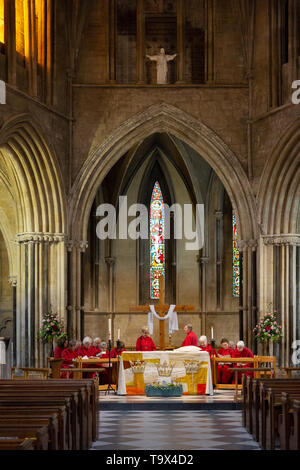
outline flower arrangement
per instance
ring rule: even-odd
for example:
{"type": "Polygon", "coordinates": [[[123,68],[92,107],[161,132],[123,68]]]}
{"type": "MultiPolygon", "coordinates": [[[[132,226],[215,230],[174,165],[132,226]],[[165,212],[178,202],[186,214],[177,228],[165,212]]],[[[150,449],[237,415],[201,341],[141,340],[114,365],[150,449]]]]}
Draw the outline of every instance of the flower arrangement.
{"type": "Polygon", "coordinates": [[[183,389],[182,384],[174,383],[161,384],[159,383],[152,383],[145,386],[145,392],[146,396],[153,397],[157,396],[172,397],[181,397],[183,392],[183,389]]]}
{"type": "Polygon", "coordinates": [[[62,320],[61,320],[56,312],[52,312],[50,311],[44,315],[44,317],[42,321],[42,325],[38,334],[38,339],[41,339],[44,343],[55,338],[59,339],[67,336],[64,330],[64,324],[62,320]]]}
{"type": "Polygon", "coordinates": [[[271,341],[275,343],[279,341],[282,336],[282,327],[277,323],[276,318],[276,312],[271,312],[264,315],[264,316],[256,326],[253,331],[256,339],[263,343],[266,342],[271,341]]]}

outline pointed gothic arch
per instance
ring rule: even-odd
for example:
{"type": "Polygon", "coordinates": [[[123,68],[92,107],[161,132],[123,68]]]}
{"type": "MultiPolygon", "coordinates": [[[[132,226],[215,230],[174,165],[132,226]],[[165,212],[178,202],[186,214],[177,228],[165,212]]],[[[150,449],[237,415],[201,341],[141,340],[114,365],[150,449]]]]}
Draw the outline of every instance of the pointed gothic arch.
{"type": "Polygon", "coordinates": [[[81,168],[72,188],[70,202],[69,232],[73,239],[86,240],[88,221],[91,207],[100,183],[108,172],[124,153],[151,134],[157,132],[166,132],[174,135],[195,149],[203,159],[207,161],[219,177],[223,184],[231,200],[238,217],[240,239],[245,240],[258,239],[258,227],[256,221],[256,209],[254,199],[248,179],[239,160],[224,142],[219,138],[217,134],[205,125],[186,113],[175,107],[165,103],[161,103],[150,107],[126,121],[94,148],[81,168]]]}

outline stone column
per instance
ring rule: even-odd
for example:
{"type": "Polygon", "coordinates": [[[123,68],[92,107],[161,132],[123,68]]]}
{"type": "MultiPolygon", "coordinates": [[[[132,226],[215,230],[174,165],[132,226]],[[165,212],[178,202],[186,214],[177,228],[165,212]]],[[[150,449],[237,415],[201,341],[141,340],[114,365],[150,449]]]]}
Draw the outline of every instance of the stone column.
{"type": "Polygon", "coordinates": [[[185,7],[184,0],[177,0],[177,58],[177,84],[181,84],[185,82],[185,7]]]}
{"type": "Polygon", "coordinates": [[[24,44],[25,56],[28,63],[28,93],[34,97],[37,97],[37,54],[36,35],[35,12],[35,1],[28,0],[24,0],[24,44]]]}
{"type": "Polygon", "coordinates": [[[50,305],[64,319],[65,293],[65,285],[64,274],[65,270],[64,247],[64,235],[60,234],[30,233],[16,235],[16,240],[19,246],[19,257],[20,263],[19,280],[16,292],[16,340],[18,354],[17,361],[17,365],[34,366],[41,366],[45,364],[44,349],[41,343],[37,341],[37,334],[40,329],[43,315],[50,309],[50,305]]]}
{"type": "Polygon", "coordinates": [[[116,83],[116,18],[117,14],[116,7],[116,0],[107,0],[108,3],[106,7],[107,9],[107,22],[108,28],[107,32],[108,46],[108,82],[114,84],[112,83],[116,83]]]}
{"type": "Polygon", "coordinates": [[[136,16],[137,28],[136,45],[137,43],[136,52],[136,84],[145,84],[145,23],[144,4],[144,0],[137,0],[137,11],[136,16]]]}
{"type": "Polygon", "coordinates": [[[17,351],[16,347],[17,337],[17,276],[10,276],[9,278],[9,282],[12,287],[13,308],[13,356],[12,360],[13,366],[15,366],[17,362],[17,351]]]}
{"type": "Polygon", "coordinates": [[[68,292],[67,296],[68,300],[67,311],[68,331],[72,339],[82,339],[84,332],[84,307],[83,303],[84,299],[84,276],[83,255],[88,245],[87,241],[72,241],[72,240],[67,243],[68,256],[68,276],[67,278],[68,292]]]}
{"type": "Polygon", "coordinates": [[[223,211],[215,211],[216,223],[216,295],[216,310],[222,310],[223,300],[223,211]]]}
{"type": "Polygon", "coordinates": [[[199,290],[201,294],[201,298],[199,299],[199,303],[201,307],[202,318],[201,321],[201,329],[204,335],[206,331],[207,315],[206,294],[206,277],[207,265],[209,261],[209,257],[200,257],[199,261],[200,263],[200,288],[199,290]]]}
{"type": "Polygon", "coordinates": [[[4,0],[5,24],[5,42],[7,49],[7,79],[8,83],[12,85],[16,85],[16,36],[15,13],[15,2],[8,0],[4,0]]]}
{"type": "Polygon", "coordinates": [[[111,257],[105,257],[105,261],[107,265],[108,273],[108,311],[110,312],[114,312],[115,303],[114,300],[114,272],[115,258],[111,257]]]}
{"type": "MultiPolygon", "coordinates": [[[[300,296],[299,289],[299,259],[300,237],[296,235],[267,235],[262,238],[266,246],[266,250],[268,250],[270,262],[273,267],[273,292],[268,299],[269,301],[277,311],[278,322],[282,325],[283,338],[279,347],[278,355],[279,363],[281,367],[290,365],[292,352],[292,344],[297,338],[297,332],[300,296]]],[[[261,273],[262,277],[265,274],[261,273]]]]}

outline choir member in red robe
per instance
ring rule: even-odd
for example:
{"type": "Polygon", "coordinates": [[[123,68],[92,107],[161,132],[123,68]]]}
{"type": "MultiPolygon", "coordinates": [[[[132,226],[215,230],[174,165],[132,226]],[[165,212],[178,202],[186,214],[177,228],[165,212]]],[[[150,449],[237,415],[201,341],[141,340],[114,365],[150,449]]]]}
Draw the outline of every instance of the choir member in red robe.
{"type": "MultiPolygon", "coordinates": [[[[232,382],[233,373],[228,369],[233,366],[232,365],[231,363],[219,363],[218,366],[218,383],[225,384],[231,384],[232,382]]],[[[218,351],[217,357],[228,356],[232,357],[234,351],[230,348],[229,347],[229,341],[225,338],[224,337],[221,341],[221,347],[218,351]]]]}
{"type": "Polygon", "coordinates": [[[111,354],[111,358],[118,358],[116,357],[121,356],[122,352],[125,351],[125,343],[122,341],[118,341],[116,347],[112,349],[111,354]]]}
{"type": "MultiPolygon", "coordinates": [[[[236,348],[233,353],[232,357],[235,358],[253,358],[254,356],[251,350],[246,347],[245,346],[243,341],[239,341],[237,344],[236,348]]],[[[249,377],[253,376],[253,372],[248,371],[243,374],[240,371],[238,374],[238,382],[242,384],[242,375],[251,376],[249,377]]],[[[239,367],[237,368],[243,367],[250,368],[248,367],[253,367],[253,363],[235,363],[237,364],[233,367],[239,367]]]]}
{"type": "Polygon", "coordinates": [[[58,344],[56,348],[55,349],[54,354],[54,358],[57,359],[61,359],[62,357],[62,353],[64,349],[68,347],[68,341],[66,337],[65,337],[58,340],[58,344]]]}
{"type": "Polygon", "coordinates": [[[78,356],[85,357],[83,356],[92,357],[94,352],[94,348],[92,345],[92,338],[88,336],[87,336],[83,339],[82,344],[83,345],[79,348],[78,349],[78,356]]]}
{"type": "Polygon", "coordinates": [[[188,324],[184,326],[184,330],[186,334],[186,338],[184,340],[181,345],[181,347],[188,346],[198,346],[198,338],[196,334],[192,331],[192,324],[188,324]]]}
{"type": "MultiPolygon", "coordinates": [[[[63,350],[62,355],[63,362],[61,368],[67,368],[69,369],[73,367],[73,361],[77,356],[76,346],[76,342],[74,341],[70,341],[68,346],[67,348],[63,350]]],[[[67,374],[64,372],[61,373],[61,378],[67,378],[67,374]]],[[[73,373],[70,373],[68,377],[73,378],[73,373]]]]}
{"type": "Polygon", "coordinates": [[[92,344],[90,353],[95,357],[101,352],[101,346],[100,348],[101,340],[101,339],[97,337],[93,341],[93,346],[92,344]]]}
{"type": "Polygon", "coordinates": [[[145,326],[141,329],[142,335],[137,339],[136,346],[136,350],[139,351],[152,351],[156,350],[156,347],[149,333],[149,328],[145,326]]]}
{"type": "Polygon", "coordinates": [[[209,353],[210,357],[215,356],[216,354],[216,352],[214,348],[213,349],[209,343],[208,345],[207,337],[203,335],[204,336],[200,336],[199,341],[199,347],[201,351],[205,351],[209,353]]]}

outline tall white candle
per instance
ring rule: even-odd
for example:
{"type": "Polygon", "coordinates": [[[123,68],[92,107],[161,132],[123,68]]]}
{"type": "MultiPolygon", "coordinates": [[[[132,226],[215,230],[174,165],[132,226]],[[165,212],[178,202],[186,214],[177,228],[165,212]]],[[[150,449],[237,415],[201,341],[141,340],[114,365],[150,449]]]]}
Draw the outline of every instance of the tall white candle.
{"type": "Polygon", "coordinates": [[[117,333],[117,339],[120,340],[120,328],[118,328],[117,333]]]}
{"type": "Polygon", "coordinates": [[[111,318],[109,318],[108,321],[108,339],[111,340],[111,318]]]}
{"type": "Polygon", "coordinates": [[[213,327],[211,327],[211,339],[214,339],[213,332],[213,327]]]}

